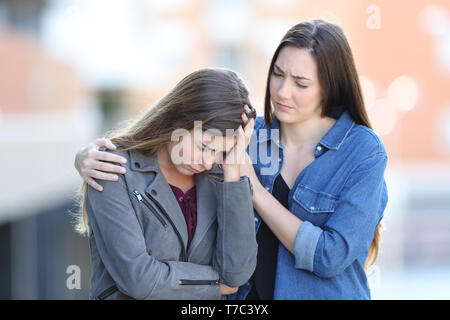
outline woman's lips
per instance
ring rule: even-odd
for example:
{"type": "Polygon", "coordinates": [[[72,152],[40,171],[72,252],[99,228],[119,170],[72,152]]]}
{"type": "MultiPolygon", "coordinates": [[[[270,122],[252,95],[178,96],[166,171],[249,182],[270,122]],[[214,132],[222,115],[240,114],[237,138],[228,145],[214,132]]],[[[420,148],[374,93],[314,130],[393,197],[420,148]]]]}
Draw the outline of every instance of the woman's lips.
{"type": "Polygon", "coordinates": [[[294,109],[290,107],[279,103],[275,103],[276,107],[281,110],[284,111],[290,111],[288,110],[294,109]]]}
{"type": "Polygon", "coordinates": [[[190,170],[195,173],[200,173],[201,171],[193,169],[192,167],[189,167],[190,170]]]}

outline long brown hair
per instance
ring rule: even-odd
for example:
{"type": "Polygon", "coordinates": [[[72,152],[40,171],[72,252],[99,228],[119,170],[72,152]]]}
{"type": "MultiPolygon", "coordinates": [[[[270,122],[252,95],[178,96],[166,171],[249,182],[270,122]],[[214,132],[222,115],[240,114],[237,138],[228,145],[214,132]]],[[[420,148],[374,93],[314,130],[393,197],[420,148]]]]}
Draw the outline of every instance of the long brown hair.
{"type": "MultiPolygon", "coordinates": [[[[248,106],[251,111],[246,113],[249,120],[256,117],[256,112],[250,103],[248,89],[239,76],[231,70],[220,68],[206,68],[194,72],[185,77],[166,95],[158,101],[150,108],[123,127],[110,131],[107,137],[122,150],[138,150],[149,156],[153,156],[171,141],[172,133],[178,129],[190,130],[194,128],[194,121],[201,121],[203,131],[210,129],[217,129],[225,136],[227,128],[235,130],[241,125],[245,126],[241,118],[242,113],[245,112],[244,105],[248,106]]],[[[85,207],[85,201],[87,185],[84,181],[77,193],[77,199],[79,211],[76,215],[77,222],[75,228],[77,232],[85,235],[89,233],[87,213],[85,207]]]]}
{"type": "MultiPolygon", "coordinates": [[[[322,94],[322,115],[337,119],[346,110],[356,124],[372,128],[366,111],[359,80],[352,52],[348,42],[341,28],[337,25],[321,19],[315,19],[300,23],[294,26],[285,34],[272,57],[267,78],[264,113],[265,123],[269,125],[273,121],[274,114],[271,102],[269,86],[271,75],[276,61],[281,50],[286,46],[291,46],[302,49],[307,49],[317,64],[319,81],[322,94]]],[[[376,229],[364,267],[366,271],[375,261],[378,254],[381,236],[382,226],[380,222],[376,229]]]]}

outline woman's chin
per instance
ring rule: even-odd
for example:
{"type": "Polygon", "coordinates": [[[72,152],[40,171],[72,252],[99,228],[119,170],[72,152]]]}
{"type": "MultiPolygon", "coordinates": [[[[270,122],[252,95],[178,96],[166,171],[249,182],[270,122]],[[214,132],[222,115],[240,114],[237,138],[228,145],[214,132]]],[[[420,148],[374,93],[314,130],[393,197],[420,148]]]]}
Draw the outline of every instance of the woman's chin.
{"type": "Polygon", "coordinates": [[[196,174],[192,171],[188,169],[184,169],[185,173],[183,174],[191,176],[196,174]]]}
{"type": "Polygon", "coordinates": [[[292,122],[293,118],[291,113],[283,111],[280,111],[276,109],[275,110],[274,114],[276,118],[280,121],[285,122],[287,123],[292,122]]]}
{"type": "Polygon", "coordinates": [[[195,174],[194,172],[190,170],[185,166],[176,166],[176,169],[180,174],[188,176],[191,176],[195,174]]]}

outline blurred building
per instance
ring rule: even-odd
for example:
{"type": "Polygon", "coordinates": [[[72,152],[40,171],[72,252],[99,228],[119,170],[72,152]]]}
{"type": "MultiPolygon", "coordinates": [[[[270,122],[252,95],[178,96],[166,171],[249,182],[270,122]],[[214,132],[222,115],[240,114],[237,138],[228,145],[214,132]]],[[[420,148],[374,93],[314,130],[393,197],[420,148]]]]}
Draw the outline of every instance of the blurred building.
{"type": "Polygon", "coordinates": [[[406,7],[403,2],[380,0],[375,4],[368,0],[322,1],[266,0],[119,0],[115,1],[61,0],[0,0],[0,105],[0,163],[3,171],[0,187],[0,298],[59,299],[88,298],[90,267],[87,240],[73,233],[69,210],[74,210],[73,195],[81,180],[73,167],[74,156],[78,149],[96,137],[101,136],[119,121],[148,107],[169,90],[186,74],[201,67],[214,66],[226,67],[238,71],[249,85],[252,101],[261,115],[269,63],[275,48],[286,31],[301,20],[320,17],[336,22],[342,26],[352,47],[364,92],[366,103],[374,129],[382,138],[388,150],[389,162],[386,176],[390,197],[385,216],[386,229],[378,263],[380,282],[374,285],[375,298],[450,297],[445,286],[436,284],[430,293],[424,289],[437,279],[450,280],[450,253],[450,97],[448,84],[450,75],[450,4],[445,1],[411,0],[406,7]],[[80,266],[82,279],[81,289],[67,289],[67,270],[69,265],[80,266]],[[417,287],[410,287],[407,283],[417,283],[417,287]],[[419,296],[411,296],[416,288],[419,296]]]}

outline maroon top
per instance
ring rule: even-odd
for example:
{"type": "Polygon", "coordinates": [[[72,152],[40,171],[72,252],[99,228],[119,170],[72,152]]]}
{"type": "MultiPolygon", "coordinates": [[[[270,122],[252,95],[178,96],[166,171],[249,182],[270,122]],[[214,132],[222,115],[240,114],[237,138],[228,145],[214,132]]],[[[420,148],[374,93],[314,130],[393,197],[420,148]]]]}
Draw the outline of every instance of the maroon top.
{"type": "Polygon", "coordinates": [[[175,186],[170,185],[175,196],[178,202],[182,212],[186,221],[188,233],[188,242],[187,246],[188,248],[195,232],[197,221],[196,195],[196,189],[195,185],[184,194],[182,190],[175,186]]]}

